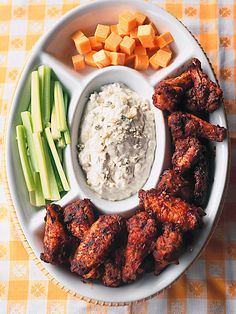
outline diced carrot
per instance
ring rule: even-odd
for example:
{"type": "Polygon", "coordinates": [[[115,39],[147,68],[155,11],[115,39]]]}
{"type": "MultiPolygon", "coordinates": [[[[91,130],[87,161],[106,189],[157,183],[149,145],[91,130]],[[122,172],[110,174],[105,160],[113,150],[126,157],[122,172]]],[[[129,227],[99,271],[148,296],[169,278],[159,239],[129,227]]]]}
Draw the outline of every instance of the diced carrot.
{"type": "Polygon", "coordinates": [[[90,66],[94,67],[98,67],[97,66],[94,61],[93,59],[93,55],[98,51],[92,51],[90,52],[85,55],[85,63],[90,66]]]}
{"type": "Polygon", "coordinates": [[[138,32],[138,28],[133,29],[130,33],[130,37],[134,39],[136,42],[136,44],[140,44],[141,46],[141,43],[139,39],[137,34],[138,32]]]}
{"type": "Polygon", "coordinates": [[[109,57],[109,53],[102,49],[103,50],[101,50],[97,52],[93,55],[93,59],[96,65],[100,68],[102,68],[110,65],[111,63],[111,61],[109,57]]]}
{"type": "Polygon", "coordinates": [[[173,38],[170,32],[167,32],[162,34],[156,38],[156,44],[157,44],[159,48],[163,48],[172,42],[173,42],[174,39],[173,38]]]}
{"type": "Polygon", "coordinates": [[[147,55],[136,55],[135,58],[135,64],[134,66],[136,70],[146,70],[148,68],[149,64],[149,59],[147,55]]]}
{"type": "Polygon", "coordinates": [[[154,54],[149,60],[149,62],[151,66],[154,70],[156,70],[161,67],[160,66],[156,61],[156,54],[154,54]]]}
{"type": "Polygon", "coordinates": [[[133,52],[136,46],[135,41],[135,40],[127,36],[125,36],[122,40],[120,44],[120,51],[125,53],[129,55],[133,52]]]}
{"type": "Polygon", "coordinates": [[[119,15],[119,24],[122,29],[129,32],[136,27],[136,19],[134,15],[130,12],[129,11],[125,11],[119,15]]]}
{"type": "Polygon", "coordinates": [[[128,66],[133,66],[133,65],[135,58],[135,54],[130,54],[132,55],[126,55],[125,58],[125,65],[128,66]]]}
{"type": "Polygon", "coordinates": [[[123,29],[122,28],[119,24],[117,24],[117,28],[119,36],[123,37],[131,35],[130,34],[130,32],[128,31],[126,31],[123,29]]]}
{"type": "Polygon", "coordinates": [[[103,43],[97,41],[95,37],[96,36],[93,36],[89,37],[89,39],[92,51],[93,50],[98,51],[102,49],[103,49],[103,43]]]}
{"type": "Polygon", "coordinates": [[[82,55],[78,54],[79,55],[72,56],[72,60],[73,64],[75,70],[78,71],[84,68],[85,67],[85,63],[84,58],[82,55]]]}
{"type": "Polygon", "coordinates": [[[135,51],[134,49],[134,54],[137,55],[147,55],[147,53],[146,48],[145,48],[142,46],[136,46],[135,51]]]}
{"type": "Polygon", "coordinates": [[[155,34],[153,29],[151,25],[150,24],[148,25],[142,25],[138,26],[138,31],[137,35],[142,44],[144,43],[142,42],[150,42],[154,40],[155,34]]]}
{"type": "Polygon", "coordinates": [[[119,50],[119,47],[122,40],[122,37],[115,33],[111,33],[107,38],[105,41],[105,50],[116,52],[119,50]]]}
{"type": "Polygon", "coordinates": [[[84,34],[82,31],[79,30],[77,31],[74,33],[73,33],[71,38],[75,41],[76,40],[85,35],[84,34]]]}
{"type": "Polygon", "coordinates": [[[155,24],[152,22],[150,24],[153,29],[155,35],[159,34],[158,33],[158,31],[155,24]]]}
{"type": "Polygon", "coordinates": [[[109,36],[110,32],[110,26],[106,25],[98,24],[96,28],[95,35],[96,41],[104,43],[107,37],[109,36]]]}
{"type": "Polygon", "coordinates": [[[169,63],[171,59],[172,53],[162,49],[160,49],[156,52],[155,57],[156,63],[157,63],[162,67],[166,67],[169,63]]]}
{"type": "Polygon", "coordinates": [[[77,51],[81,54],[87,53],[91,51],[92,50],[91,47],[89,39],[84,35],[79,38],[75,40],[75,44],[77,51]]]}
{"type": "Polygon", "coordinates": [[[148,41],[144,40],[144,42],[142,39],[141,43],[144,48],[155,49],[156,47],[155,41],[154,40],[150,41],[148,41]]]}
{"type": "Polygon", "coordinates": [[[111,32],[118,34],[118,31],[117,24],[113,25],[111,25],[110,28],[111,32]]]}
{"type": "Polygon", "coordinates": [[[111,52],[110,51],[109,56],[111,60],[111,64],[114,65],[124,65],[125,61],[125,56],[127,56],[123,53],[117,52],[111,52]]]}
{"type": "Polygon", "coordinates": [[[134,16],[135,16],[137,24],[138,25],[143,25],[147,17],[142,13],[140,12],[135,12],[134,16]]]}

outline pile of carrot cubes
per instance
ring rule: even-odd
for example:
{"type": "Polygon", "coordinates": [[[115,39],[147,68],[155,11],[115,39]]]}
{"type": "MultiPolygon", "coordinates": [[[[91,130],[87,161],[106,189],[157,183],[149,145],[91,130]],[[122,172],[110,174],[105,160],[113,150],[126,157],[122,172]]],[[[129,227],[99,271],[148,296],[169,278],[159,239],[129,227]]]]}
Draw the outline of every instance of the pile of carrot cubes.
{"type": "Polygon", "coordinates": [[[145,15],[140,12],[132,13],[127,11],[119,14],[119,23],[115,25],[104,25],[98,24],[95,31],[94,36],[88,37],[80,30],[76,31],[72,36],[78,54],[72,57],[73,66],[76,71],[83,69],[87,65],[100,68],[112,65],[121,65],[132,66],[137,70],[146,70],[150,66],[156,70],[162,67],[166,67],[169,63],[172,57],[172,52],[168,46],[173,40],[172,36],[169,31],[159,35],[156,27],[145,15]]]}

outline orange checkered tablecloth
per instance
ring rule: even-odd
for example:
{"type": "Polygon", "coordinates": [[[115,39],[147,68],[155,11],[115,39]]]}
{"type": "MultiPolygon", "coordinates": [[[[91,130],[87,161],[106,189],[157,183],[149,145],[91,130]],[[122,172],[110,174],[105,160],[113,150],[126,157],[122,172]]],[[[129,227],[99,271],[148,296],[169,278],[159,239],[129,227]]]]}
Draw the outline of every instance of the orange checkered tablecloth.
{"type": "MultiPolygon", "coordinates": [[[[172,287],[151,300],[135,305],[116,308],[88,304],[70,296],[52,283],[40,272],[31,258],[25,250],[18,236],[12,223],[3,188],[3,174],[0,170],[0,314],[6,313],[17,314],[28,313],[36,314],[49,313],[53,314],[70,313],[159,313],[210,313],[214,314],[229,313],[236,313],[236,180],[233,174],[236,173],[236,141],[232,139],[232,172],[227,199],[219,224],[209,244],[200,257],[185,274],[172,287]]],[[[49,29],[65,12],[79,5],[79,1],[65,0],[46,1],[0,0],[0,149],[2,149],[4,137],[3,131],[10,105],[10,101],[16,82],[17,77],[32,47],[41,35],[49,29]]],[[[236,65],[235,59],[236,49],[236,3],[232,0],[200,0],[158,0],[153,2],[165,8],[182,21],[198,39],[209,56],[221,85],[224,90],[225,103],[232,137],[236,137],[236,106],[235,99],[236,65]]]]}

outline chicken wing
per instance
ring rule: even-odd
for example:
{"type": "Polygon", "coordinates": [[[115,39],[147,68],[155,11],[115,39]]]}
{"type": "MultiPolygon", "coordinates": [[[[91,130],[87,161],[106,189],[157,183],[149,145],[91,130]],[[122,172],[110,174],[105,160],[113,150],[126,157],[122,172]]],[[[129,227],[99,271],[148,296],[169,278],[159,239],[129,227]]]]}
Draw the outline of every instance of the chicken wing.
{"type": "Polygon", "coordinates": [[[82,240],[82,239],[85,234],[89,229],[94,222],[95,220],[93,211],[93,207],[91,201],[87,199],[83,199],[85,200],[78,200],[68,205],[64,208],[64,221],[69,232],[75,237],[80,240],[82,240]]]}
{"type": "Polygon", "coordinates": [[[157,186],[157,190],[159,193],[164,192],[173,196],[182,198],[188,202],[191,202],[193,195],[193,189],[192,182],[184,178],[179,174],[177,173],[172,169],[169,169],[164,171],[157,186]]]}
{"type": "Polygon", "coordinates": [[[199,158],[201,153],[203,149],[203,146],[197,138],[192,137],[188,137],[186,138],[177,140],[175,143],[175,150],[173,155],[172,156],[172,164],[175,171],[175,172],[179,173],[183,173],[191,168],[192,168],[199,158]]]}
{"type": "Polygon", "coordinates": [[[210,113],[218,109],[223,99],[223,94],[221,89],[219,85],[210,80],[207,74],[203,73],[201,67],[201,62],[196,58],[192,60],[192,64],[190,70],[193,82],[193,87],[187,90],[186,97],[186,101],[185,106],[187,110],[197,113],[197,112],[210,113]]]}
{"type": "Polygon", "coordinates": [[[104,271],[102,279],[104,285],[111,287],[116,287],[122,284],[122,268],[124,264],[124,247],[119,247],[119,248],[115,250],[114,254],[107,260],[105,261],[104,266],[104,271]]]}
{"type": "Polygon", "coordinates": [[[176,224],[180,226],[183,231],[192,230],[194,229],[201,223],[204,212],[202,208],[194,206],[189,204],[185,201],[179,198],[169,195],[164,192],[163,191],[160,195],[156,189],[152,189],[147,191],[141,190],[139,192],[140,203],[140,207],[145,209],[146,211],[151,212],[156,215],[157,219],[161,222],[171,222],[176,224]]]}
{"type": "Polygon", "coordinates": [[[222,142],[225,138],[227,134],[227,130],[225,128],[218,125],[214,125],[197,117],[193,115],[188,113],[178,112],[173,112],[168,118],[168,124],[171,130],[171,132],[174,142],[178,139],[185,138],[189,136],[194,137],[207,139],[211,141],[215,141],[222,142]]]}
{"type": "Polygon", "coordinates": [[[155,220],[149,216],[147,212],[139,212],[130,218],[127,222],[128,234],[128,238],[127,245],[125,251],[125,262],[124,266],[122,270],[122,278],[124,282],[130,282],[136,279],[137,275],[142,271],[140,267],[145,257],[150,253],[151,247],[156,235],[157,229],[156,230],[155,220]]]}
{"type": "Polygon", "coordinates": [[[93,269],[98,267],[104,262],[112,246],[125,225],[122,217],[118,215],[101,215],[98,220],[94,223],[85,235],[80,244],[76,250],[74,255],[71,261],[71,271],[76,273],[84,277],[93,269]]]}
{"type": "Polygon", "coordinates": [[[57,264],[62,264],[68,261],[69,256],[70,252],[69,245],[69,238],[65,231],[63,224],[63,215],[62,208],[58,205],[54,204],[50,204],[46,206],[46,211],[47,211],[45,219],[46,221],[43,243],[44,252],[40,256],[41,260],[48,263],[57,264]]]}
{"type": "Polygon", "coordinates": [[[157,238],[155,245],[155,250],[154,248],[153,254],[155,261],[155,275],[157,275],[165,268],[169,265],[169,264],[174,263],[178,264],[178,259],[180,255],[183,242],[182,233],[179,228],[175,225],[170,223],[165,223],[163,227],[164,232],[161,236],[157,238]]]}

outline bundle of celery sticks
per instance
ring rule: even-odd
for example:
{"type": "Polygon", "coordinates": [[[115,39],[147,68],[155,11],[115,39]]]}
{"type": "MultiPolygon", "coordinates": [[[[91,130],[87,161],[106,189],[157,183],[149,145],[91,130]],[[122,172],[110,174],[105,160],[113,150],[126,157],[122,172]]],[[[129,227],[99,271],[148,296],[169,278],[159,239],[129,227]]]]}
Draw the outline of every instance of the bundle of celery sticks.
{"type": "Polygon", "coordinates": [[[70,141],[70,134],[67,123],[68,95],[63,89],[61,83],[57,80],[53,79],[51,68],[45,65],[42,65],[36,70],[31,73],[31,101],[28,111],[21,112],[22,125],[16,126],[16,134],[20,159],[23,172],[26,184],[29,194],[30,203],[34,206],[44,206],[47,201],[54,201],[59,200],[64,193],[69,191],[70,187],[63,167],[63,150],[70,141]]]}

